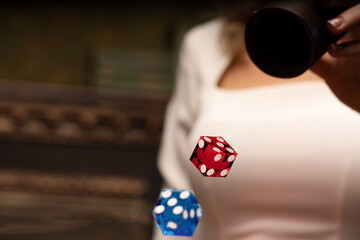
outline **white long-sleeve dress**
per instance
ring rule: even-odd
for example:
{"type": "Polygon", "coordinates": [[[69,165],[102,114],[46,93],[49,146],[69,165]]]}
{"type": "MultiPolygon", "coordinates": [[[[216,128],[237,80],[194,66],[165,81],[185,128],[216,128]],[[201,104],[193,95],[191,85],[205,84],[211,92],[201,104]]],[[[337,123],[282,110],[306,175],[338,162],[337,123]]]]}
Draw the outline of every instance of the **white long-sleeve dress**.
{"type": "MultiPolygon", "coordinates": [[[[158,164],[161,173],[165,180],[165,187],[180,189],[193,189],[203,209],[204,213],[193,238],[197,240],[317,240],[360,239],[360,114],[352,110],[337,100],[325,83],[319,81],[291,82],[274,85],[231,90],[219,88],[217,82],[231,61],[221,50],[219,41],[223,20],[217,19],[195,27],[185,36],[181,50],[175,91],[168,106],[158,164]],[[191,154],[198,140],[201,135],[222,136],[239,154],[226,178],[207,178],[202,176],[189,160],[191,154]]],[[[163,236],[156,227],[154,239],[172,239],[179,240],[188,238],[163,236]]]]}

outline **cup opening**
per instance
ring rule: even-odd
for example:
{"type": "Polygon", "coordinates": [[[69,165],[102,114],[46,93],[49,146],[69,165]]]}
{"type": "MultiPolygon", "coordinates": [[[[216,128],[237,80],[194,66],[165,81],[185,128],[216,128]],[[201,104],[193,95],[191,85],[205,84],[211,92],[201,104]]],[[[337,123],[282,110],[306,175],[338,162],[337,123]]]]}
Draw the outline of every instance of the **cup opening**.
{"type": "Polygon", "coordinates": [[[297,76],[303,73],[311,64],[311,59],[313,55],[313,48],[311,35],[306,28],[305,24],[295,15],[284,10],[280,9],[267,9],[266,11],[259,12],[250,19],[246,28],[246,44],[249,55],[255,64],[263,71],[271,75],[284,78],[288,78],[297,76]]]}

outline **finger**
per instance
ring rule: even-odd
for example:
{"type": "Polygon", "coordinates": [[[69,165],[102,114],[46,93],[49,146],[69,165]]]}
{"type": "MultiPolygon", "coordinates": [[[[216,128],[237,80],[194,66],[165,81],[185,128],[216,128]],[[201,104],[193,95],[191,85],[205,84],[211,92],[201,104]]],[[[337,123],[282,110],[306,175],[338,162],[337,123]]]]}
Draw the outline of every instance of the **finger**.
{"type": "Polygon", "coordinates": [[[340,35],[344,33],[353,27],[359,24],[360,24],[360,4],[358,4],[345,11],[335,18],[331,19],[327,21],[327,25],[328,29],[332,34],[336,35],[340,35]]]}
{"type": "Polygon", "coordinates": [[[341,7],[352,6],[358,3],[360,3],[360,0],[319,0],[317,1],[320,6],[327,9],[337,8],[341,7]]]}
{"type": "Polygon", "coordinates": [[[339,44],[331,44],[328,50],[329,54],[334,57],[338,58],[339,57],[346,57],[360,55],[360,40],[355,40],[357,41],[346,42],[339,44]]]}

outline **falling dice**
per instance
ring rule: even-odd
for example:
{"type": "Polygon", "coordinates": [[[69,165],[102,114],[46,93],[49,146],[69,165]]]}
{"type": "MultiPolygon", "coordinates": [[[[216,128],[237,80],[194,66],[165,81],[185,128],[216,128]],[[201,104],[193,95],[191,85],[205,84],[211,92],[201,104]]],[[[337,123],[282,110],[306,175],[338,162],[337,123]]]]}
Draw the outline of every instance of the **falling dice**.
{"type": "Polygon", "coordinates": [[[153,211],[153,214],[159,227],[164,235],[187,236],[193,236],[195,230],[203,211],[198,202],[192,190],[185,190],[163,189],[161,193],[158,201],[156,206],[153,211]]]}
{"type": "Polygon", "coordinates": [[[226,177],[235,159],[238,154],[222,137],[201,136],[191,156],[190,160],[195,166],[204,176],[213,177],[226,177]]]}

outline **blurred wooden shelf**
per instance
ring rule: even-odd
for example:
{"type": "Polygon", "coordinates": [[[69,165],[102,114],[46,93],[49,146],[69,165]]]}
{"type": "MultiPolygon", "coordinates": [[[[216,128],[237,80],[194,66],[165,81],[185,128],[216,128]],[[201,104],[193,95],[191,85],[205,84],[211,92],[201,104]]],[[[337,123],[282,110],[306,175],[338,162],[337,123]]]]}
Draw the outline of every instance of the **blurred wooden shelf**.
{"type": "Polygon", "coordinates": [[[124,146],[157,146],[160,138],[163,118],[168,96],[132,95],[90,87],[67,86],[48,84],[38,84],[23,82],[0,81],[0,139],[11,141],[18,141],[57,144],[83,145],[124,146]]]}
{"type": "Polygon", "coordinates": [[[152,218],[151,209],[156,202],[161,182],[156,165],[156,159],[162,128],[163,118],[168,96],[136,95],[89,87],[72,86],[9,81],[1,80],[0,85],[0,210],[0,239],[97,239],[110,240],[114,239],[145,240],[150,238],[152,227],[152,218]]]}

